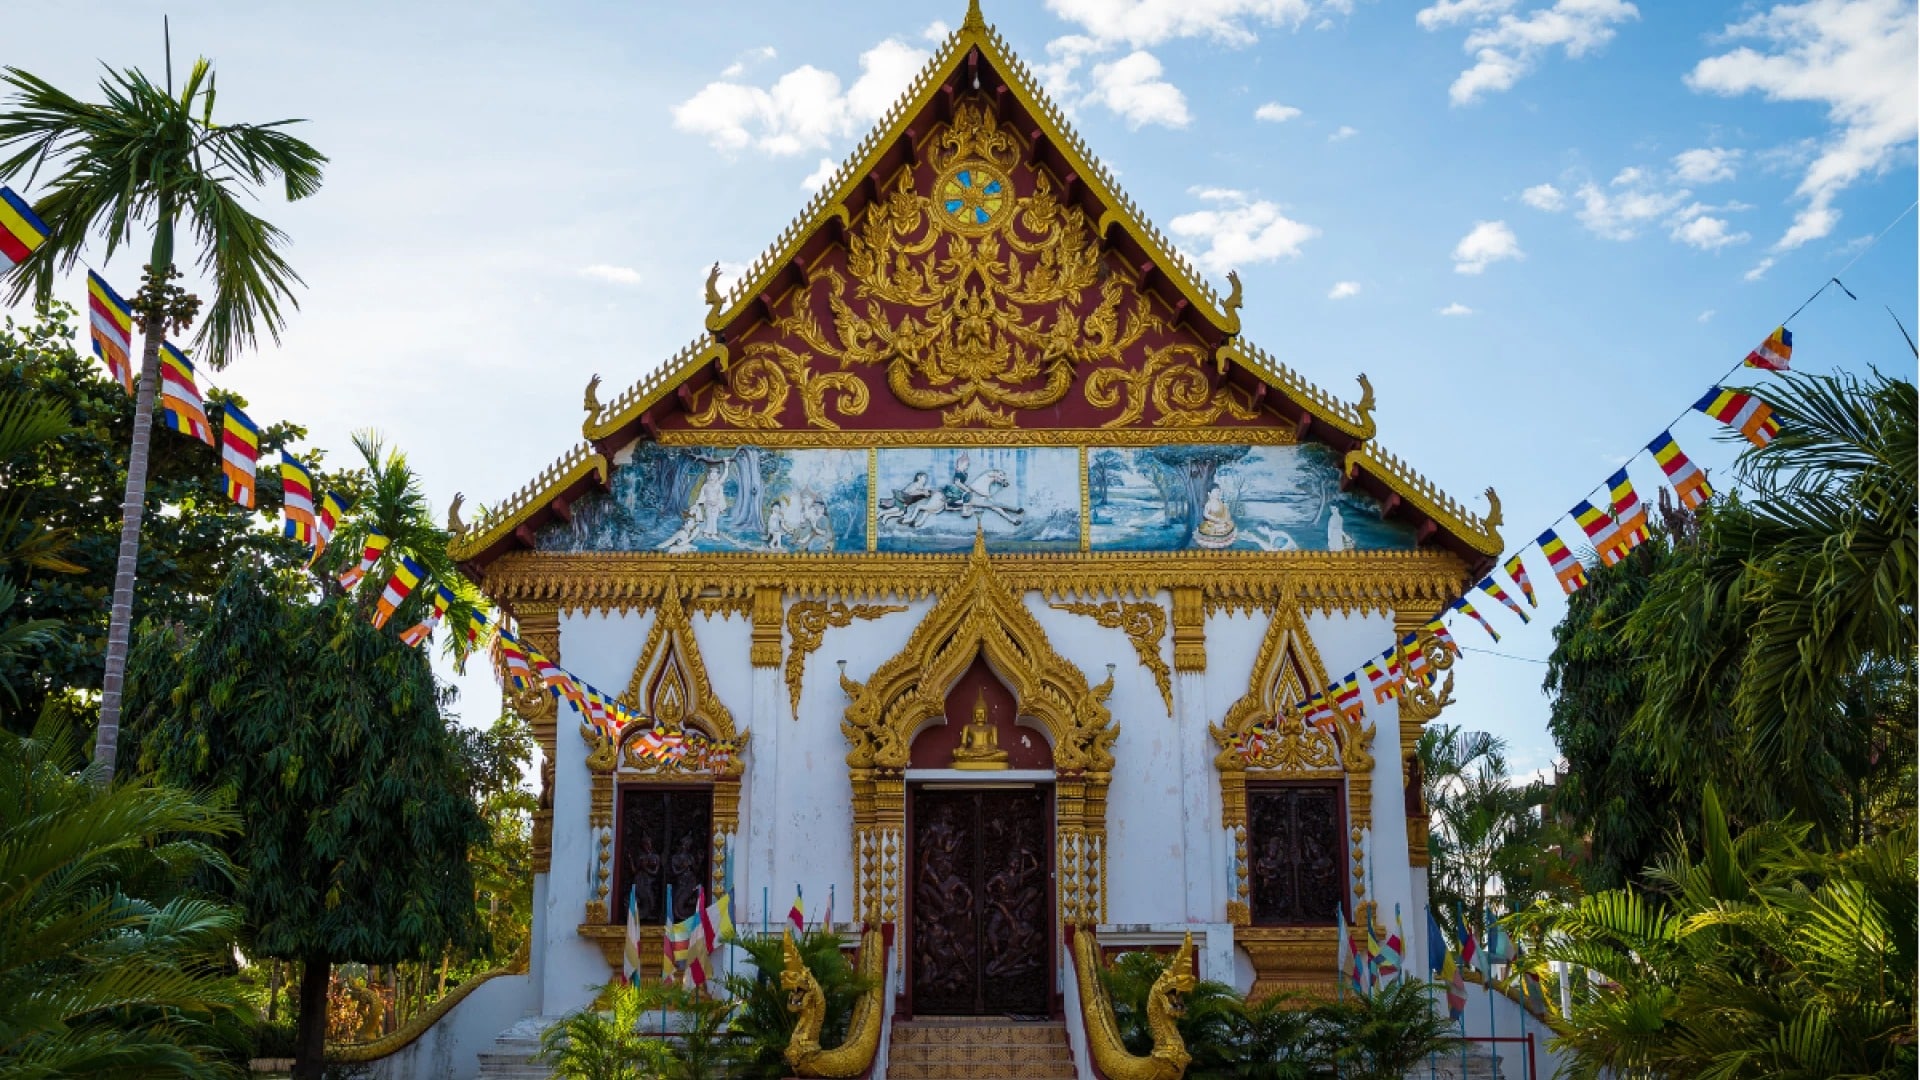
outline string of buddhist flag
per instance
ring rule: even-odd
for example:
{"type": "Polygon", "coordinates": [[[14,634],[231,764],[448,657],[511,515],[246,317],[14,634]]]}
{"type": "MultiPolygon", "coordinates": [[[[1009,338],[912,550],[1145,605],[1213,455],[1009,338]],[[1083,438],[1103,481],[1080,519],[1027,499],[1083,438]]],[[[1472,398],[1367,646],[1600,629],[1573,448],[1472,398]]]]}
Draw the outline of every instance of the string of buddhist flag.
{"type": "MultiPolygon", "coordinates": [[[[1305,723],[1327,731],[1333,726],[1337,712],[1358,724],[1364,711],[1362,684],[1378,705],[1397,699],[1409,679],[1428,687],[1436,675],[1416,632],[1405,635],[1382,653],[1294,706],[1305,723]]],[[[1630,551],[1651,539],[1647,511],[1624,465],[1605,480],[1607,504],[1604,509],[1583,498],[1567,512],[1588,539],[1604,567],[1624,561],[1630,551]]],[[[1522,555],[1537,547],[1566,594],[1571,595],[1588,585],[1585,566],[1551,524],[1531,543],[1504,559],[1499,568],[1526,606],[1491,572],[1471,589],[1497,602],[1527,623],[1539,600],[1522,555]]],[[[1768,404],[1757,395],[1714,385],[1687,411],[1697,411],[1743,434],[1756,448],[1768,445],[1781,429],[1768,404]]],[[[1682,452],[1669,427],[1644,446],[1685,508],[1696,509],[1714,494],[1705,474],[1682,452]]],[[[1475,620],[1497,644],[1501,635],[1465,594],[1421,628],[1449,653],[1458,656],[1460,648],[1443,621],[1449,613],[1459,612],[1475,620]]],[[[1738,365],[1776,372],[1789,371],[1794,337],[1782,324],[1738,365]]],[[[1277,714],[1267,725],[1256,725],[1242,734],[1237,750],[1248,759],[1263,755],[1282,718],[1277,714]]]]}

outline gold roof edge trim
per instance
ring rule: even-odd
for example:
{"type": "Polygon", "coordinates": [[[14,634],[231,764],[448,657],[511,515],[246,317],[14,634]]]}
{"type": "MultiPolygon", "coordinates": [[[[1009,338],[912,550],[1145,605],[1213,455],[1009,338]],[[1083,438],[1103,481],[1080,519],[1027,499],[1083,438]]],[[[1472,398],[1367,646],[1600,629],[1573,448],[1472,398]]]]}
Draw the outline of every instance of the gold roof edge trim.
{"type": "Polygon", "coordinates": [[[1080,180],[1090,186],[1106,208],[1100,226],[1103,232],[1110,218],[1119,220],[1170,272],[1166,276],[1205,317],[1230,336],[1240,330],[1238,288],[1225,299],[1143,214],[1137,204],[1119,188],[1116,177],[1089,147],[998,32],[979,17],[977,3],[971,3],[965,22],[947,37],[901,95],[766,250],[749,264],[707,316],[706,327],[713,332],[731,323],[795,255],[800,245],[836,214],[845,216],[844,198],[905,131],[907,124],[924,108],[948,67],[955,65],[971,46],[978,46],[1006,79],[1009,90],[1037,123],[1043,135],[1063,152],[1079,158],[1086,167],[1080,180]]]}
{"type": "Polygon", "coordinates": [[[688,374],[716,359],[724,365],[727,359],[727,347],[709,334],[702,334],[684,346],[665,362],[655,367],[607,403],[589,413],[582,427],[582,436],[593,443],[611,436],[630,423],[680,385],[688,374]]]}
{"type": "Polygon", "coordinates": [[[1361,401],[1353,405],[1338,399],[1250,341],[1236,337],[1220,347],[1220,352],[1260,378],[1266,385],[1295,401],[1320,421],[1349,436],[1362,441],[1370,440],[1376,434],[1376,425],[1372,415],[1373,395],[1371,385],[1363,375],[1359,376],[1363,389],[1361,401]]]}
{"type": "Polygon", "coordinates": [[[1504,551],[1504,542],[1497,528],[1503,523],[1500,499],[1492,487],[1485,489],[1490,509],[1484,516],[1473,513],[1407,464],[1405,460],[1369,442],[1349,451],[1343,463],[1344,472],[1351,477],[1358,467],[1379,480],[1393,493],[1425,513],[1437,524],[1446,528],[1475,551],[1490,557],[1496,557],[1504,551]]]}
{"type": "Polygon", "coordinates": [[[480,516],[449,541],[448,550],[454,560],[463,561],[476,557],[510,534],[539,510],[546,506],[554,495],[589,474],[597,474],[603,485],[609,477],[609,461],[587,441],[575,446],[555,462],[545,468],[531,481],[493,507],[484,509],[480,516]]]}

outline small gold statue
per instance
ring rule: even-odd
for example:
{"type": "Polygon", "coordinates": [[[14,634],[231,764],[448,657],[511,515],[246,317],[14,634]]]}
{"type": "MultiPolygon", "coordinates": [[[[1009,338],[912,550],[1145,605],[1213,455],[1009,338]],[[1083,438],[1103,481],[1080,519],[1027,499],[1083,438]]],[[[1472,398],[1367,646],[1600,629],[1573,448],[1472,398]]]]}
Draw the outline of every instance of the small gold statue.
{"type": "Polygon", "coordinates": [[[983,771],[1008,769],[1008,753],[997,746],[997,730],[991,725],[982,687],[974,707],[971,722],[962,730],[960,745],[953,751],[951,765],[954,769],[983,771]]]}

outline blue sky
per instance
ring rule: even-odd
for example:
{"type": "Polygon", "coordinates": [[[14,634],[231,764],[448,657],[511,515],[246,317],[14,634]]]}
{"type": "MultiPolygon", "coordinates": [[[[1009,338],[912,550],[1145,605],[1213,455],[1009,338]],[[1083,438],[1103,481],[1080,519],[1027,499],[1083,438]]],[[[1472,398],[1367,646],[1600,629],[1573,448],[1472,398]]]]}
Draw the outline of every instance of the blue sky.
{"type": "MultiPolygon", "coordinates": [[[[1236,267],[1246,284],[1245,334],[1329,390],[1351,397],[1363,371],[1379,391],[1380,441],[1473,508],[1495,486],[1516,548],[1604,478],[1836,271],[1861,300],[1830,293],[1796,319],[1796,368],[1914,370],[1884,303],[1915,326],[1916,246],[1915,194],[1916,16],[1901,0],[1661,4],[1600,0],[1054,0],[986,3],[985,15],[1046,81],[1127,192],[1216,278],[1236,267]]],[[[745,264],[767,244],[966,9],[960,0],[802,5],[713,1],[701,4],[531,3],[287,4],[171,3],[176,56],[215,58],[226,119],[308,118],[303,135],[334,158],[320,195],[292,207],[264,199],[308,285],[285,339],[212,379],[248,398],[254,417],[299,420],[337,457],[354,429],[376,427],[409,451],[437,500],[497,501],[578,439],[580,389],[595,371],[615,390],[640,377],[700,330],[705,266],[745,264]]],[[[89,97],[101,62],[160,69],[159,4],[16,1],[5,59],[89,97]]],[[[1544,607],[1529,628],[1496,609],[1502,655],[1469,654],[1446,720],[1506,735],[1521,770],[1552,763],[1540,683],[1558,591],[1533,557],[1544,607]]],[[[1723,466],[1733,453],[1694,415],[1673,430],[1701,465],[1723,466]]],[[[461,679],[469,718],[488,719],[494,698],[482,677],[461,679]]],[[[105,271],[130,291],[141,259],[120,255],[105,271]]],[[[1656,473],[1644,455],[1631,468],[1647,496],[1656,473]]],[[[1469,622],[1461,641],[1490,645],[1469,622]]]]}

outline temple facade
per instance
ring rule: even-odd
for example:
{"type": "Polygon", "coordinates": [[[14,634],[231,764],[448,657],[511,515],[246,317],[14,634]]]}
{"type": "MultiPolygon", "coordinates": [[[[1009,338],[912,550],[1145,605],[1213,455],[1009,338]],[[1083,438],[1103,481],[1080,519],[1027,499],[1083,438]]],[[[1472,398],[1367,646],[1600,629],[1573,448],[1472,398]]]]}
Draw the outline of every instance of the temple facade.
{"type": "MultiPolygon", "coordinates": [[[[538,690],[518,697],[543,749],[534,938],[522,972],[476,989],[409,1052],[449,1072],[391,1057],[387,1074],[472,1075],[475,1053],[523,1018],[563,1015],[618,973],[629,892],[646,926],[642,957],[657,972],[662,924],[691,913],[697,893],[728,895],[741,930],[779,925],[802,889],[809,919],[886,932],[886,1021],[954,1015],[1057,1018],[1088,1075],[1103,1049],[1076,977],[1076,934],[1103,948],[1174,948],[1192,935],[1195,974],[1254,991],[1336,992],[1338,918],[1400,930],[1409,958],[1425,958],[1426,818],[1409,762],[1422,728],[1448,704],[1452,657],[1421,629],[1501,552],[1498,499],[1477,514],[1440,491],[1376,442],[1373,387],[1355,371],[1352,401],[1320,388],[1241,334],[1241,285],[1217,292],[1136,209],[976,7],[829,183],[728,290],[708,279],[705,327],[680,353],[610,399],[588,386],[580,441],[525,488],[459,528],[454,555],[530,644],[647,719],[610,733],[538,690]],[[1412,633],[1433,675],[1349,718],[1309,723],[1299,703],[1412,633]],[[693,733],[706,751],[661,763],[641,750],[648,733],[693,733]]],[[[888,1068],[884,1034],[870,1068],[888,1068]]]]}

